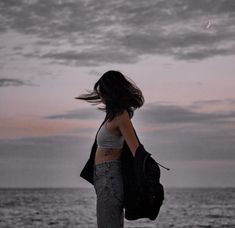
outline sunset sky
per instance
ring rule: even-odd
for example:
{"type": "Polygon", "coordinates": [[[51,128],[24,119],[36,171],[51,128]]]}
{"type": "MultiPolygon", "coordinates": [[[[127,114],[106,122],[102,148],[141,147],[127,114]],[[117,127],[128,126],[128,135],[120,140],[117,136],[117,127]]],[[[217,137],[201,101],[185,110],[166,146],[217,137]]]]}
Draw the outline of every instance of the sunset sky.
{"type": "Polygon", "coordinates": [[[162,170],[161,182],[168,187],[220,187],[235,186],[235,65],[235,0],[176,0],[172,1],[162,0],[103,0],[97,1],[82,0],[0,0],[0,187],[86,187],[91,185],[78,176],[88,158],[95,134],[105,115],[96,107],[73,98],[91,89],[106,70],[118,70],[133,80],[142,91],[145,98],[145,105],[135,112],[132,122],[142,143],[157,161],[170,168],[170,171],[162,170]]]}

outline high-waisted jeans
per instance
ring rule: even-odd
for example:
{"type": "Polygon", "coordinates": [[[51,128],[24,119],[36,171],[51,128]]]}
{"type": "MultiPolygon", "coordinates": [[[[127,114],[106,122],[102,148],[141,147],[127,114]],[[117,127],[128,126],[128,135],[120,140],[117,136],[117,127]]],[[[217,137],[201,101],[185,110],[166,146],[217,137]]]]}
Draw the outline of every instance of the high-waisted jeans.
{"type": "Polygon", "coordinates": [[[124,221],[123,202],[124,198],[123,187],[123,182],[121,168],[121,160],[112,160],[110,161],[106,161],[102,163],[96,164],[94,166],[94,186],[97,197],[96,208],[97,220],[98,228],[124,228],[124,221]]]}

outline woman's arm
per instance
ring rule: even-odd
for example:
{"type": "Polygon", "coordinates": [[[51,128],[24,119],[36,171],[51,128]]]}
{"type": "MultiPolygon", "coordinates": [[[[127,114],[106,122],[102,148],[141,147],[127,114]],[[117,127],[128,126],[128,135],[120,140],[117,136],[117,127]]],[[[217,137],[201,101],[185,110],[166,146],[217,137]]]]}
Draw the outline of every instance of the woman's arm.
{"type": "Polygon", "coordinates": [[[118,116],[117,121],[118,126],[120,131],[128,145],[133,155],[134,157],[135,155],[136,149],[137,149],[139,145],[140,145],[138,140],[135,134],[133,126],[128,113],[129,112],[125,111],[120,115],[118,116]]]}

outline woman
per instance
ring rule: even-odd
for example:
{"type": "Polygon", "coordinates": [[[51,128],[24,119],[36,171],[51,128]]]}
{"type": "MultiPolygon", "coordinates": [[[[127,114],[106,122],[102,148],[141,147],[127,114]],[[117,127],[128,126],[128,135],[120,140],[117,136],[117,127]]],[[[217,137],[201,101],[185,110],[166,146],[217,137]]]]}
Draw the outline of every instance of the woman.
{"type": "Polygon", "coordinates": [[[106,117],[104,122],[97,133],[97,149],[95,154],[94,175],[94,186],[97,197],[97,202],[96,207],[98,228],[119,228],[124,226],[123,201],[123,184],[121,168],[121,161],[120,159],[124,140],[128,145],[134,157],[135,153],[140,144],[135,134],[131,119],[136,108],[140,108],[144,102],[144,98],[139,88],[132,82],[125,77],[121,72],[115,71],[108,71],[96,82],[93,89],[90,93],[81,95],[76,99],[81,99],[96,104],[103,103],[104,107],[99,109],[106,111],[106,117]]]}

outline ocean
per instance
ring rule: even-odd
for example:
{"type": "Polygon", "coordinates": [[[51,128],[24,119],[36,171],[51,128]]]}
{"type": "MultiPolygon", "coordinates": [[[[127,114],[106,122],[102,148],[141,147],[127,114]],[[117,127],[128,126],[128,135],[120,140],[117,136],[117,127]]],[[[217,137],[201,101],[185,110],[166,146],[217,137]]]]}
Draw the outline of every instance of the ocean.
{"type": "MultiPolygon", "coordinates": [[[[47,188],[21,189],[0,189],[0,227],[3,228],[96,228],[96,196],[93,188],[67,188],[63,189],[47,188]]],[[[165,200],[160,212],[159,217],[153,221],[146,219],[141,219],[133,221],[129,221],[125,219],[125,228],[194,228],[198,227],[205,228],[235,228],[235,188],[169,188],[165,188],[165,200]]]]}

